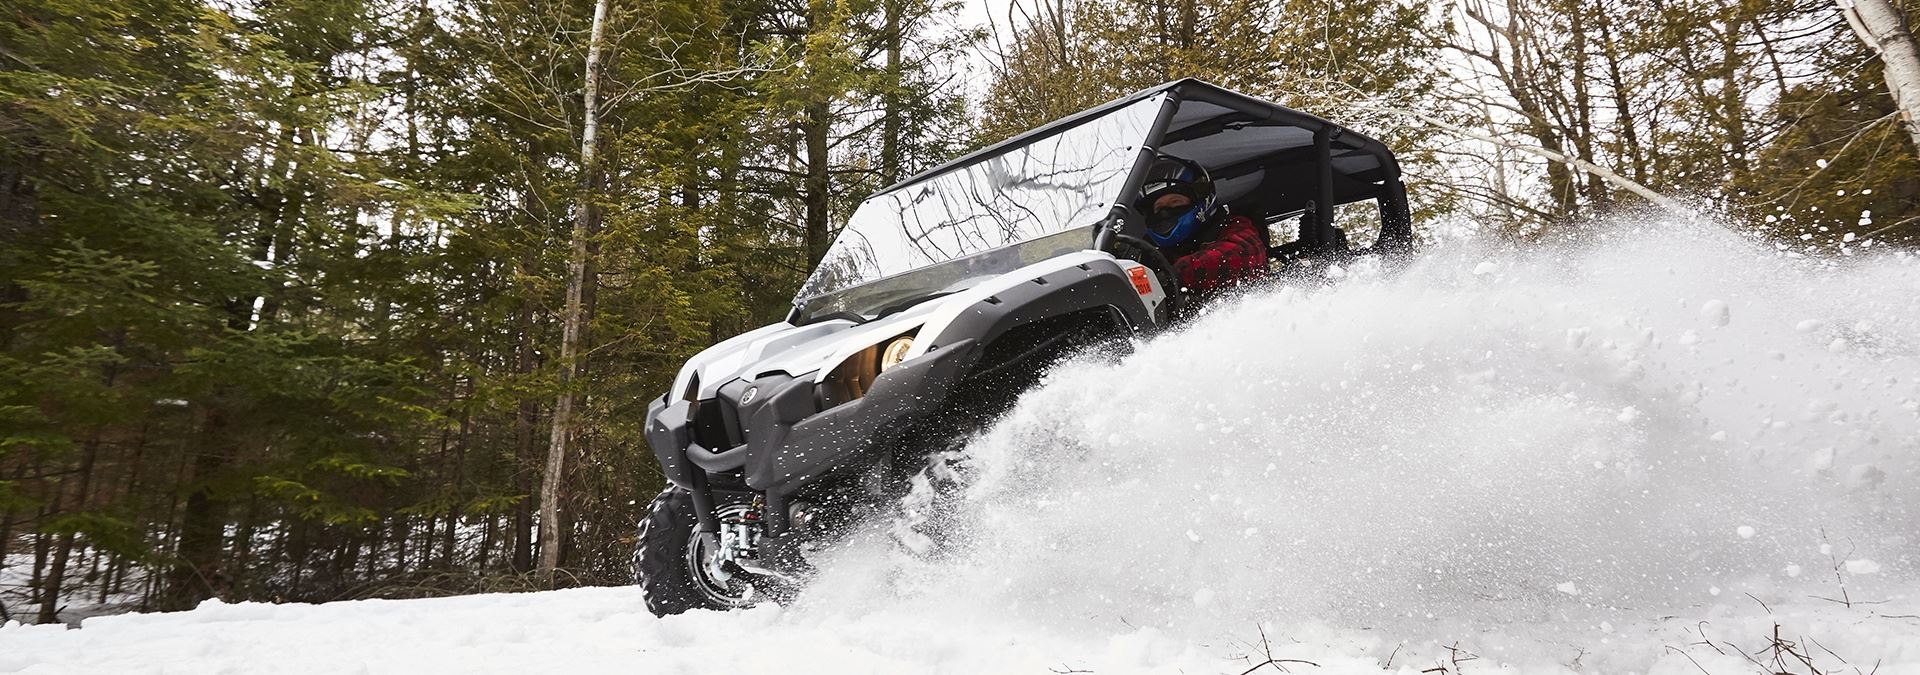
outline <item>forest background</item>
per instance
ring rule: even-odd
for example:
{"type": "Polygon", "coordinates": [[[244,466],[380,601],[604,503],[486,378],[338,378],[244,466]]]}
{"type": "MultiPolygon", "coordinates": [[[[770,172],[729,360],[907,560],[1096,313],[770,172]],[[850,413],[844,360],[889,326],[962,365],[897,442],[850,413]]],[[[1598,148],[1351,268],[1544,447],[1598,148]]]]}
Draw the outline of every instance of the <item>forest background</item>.
{"type": "Polygon", "coordinates": [[[994,6],[923,0],[13,0],[0,9],[0,620],[64,621],[99,612],[189,607],[206,598],[309,601],[627,583],[636,520],[663,480],[641,436],[641,416],[684,359],[714,341],[782,317],[792,292],[863,194],[975,147],[1140,88],[1190,75],[1319,114],[1383,139],[1402,153],[1424,240],[1470,230],[1524,244],[1615,212],[1698,211],[1770,240],[1780,255],[1835,257],[1920,244],[1920,130],[1899,113],[1901,62],[1890,17],[1910,23],[1915,7],[1868,0],[1457,0],[1435,5],[1397,0],[1029,0],[994,6]]]}

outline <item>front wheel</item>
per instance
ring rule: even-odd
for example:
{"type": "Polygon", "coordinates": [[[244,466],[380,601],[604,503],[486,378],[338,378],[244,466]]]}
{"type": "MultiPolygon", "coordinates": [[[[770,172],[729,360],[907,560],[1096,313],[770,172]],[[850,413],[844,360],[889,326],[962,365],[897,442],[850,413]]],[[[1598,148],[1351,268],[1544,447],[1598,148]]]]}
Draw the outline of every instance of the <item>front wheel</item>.
{"type": "Polygon", "coordinates": [[[667,616],[697,609],[728,610],[748,607],[759,600],[745,572],[732,565],[714,565],[717,543],[713,538],[696,536],[697,521],[690,494],[682,488],[670,487],[655,498],[640,525],[634,560],[635,575],[648,610],[657,616],[667,616]]]}

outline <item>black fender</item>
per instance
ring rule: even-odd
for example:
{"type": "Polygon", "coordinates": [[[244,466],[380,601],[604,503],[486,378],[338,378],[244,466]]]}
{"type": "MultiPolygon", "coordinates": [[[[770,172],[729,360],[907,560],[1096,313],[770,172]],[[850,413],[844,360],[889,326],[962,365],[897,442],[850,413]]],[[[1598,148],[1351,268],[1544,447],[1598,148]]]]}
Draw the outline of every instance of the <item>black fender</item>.
{"type": "Polygon", "coordinates": [[[1130,330],[1144,330],[1155,326],[1155,322],[1140,292],[1128,278],[1127,271],[1117,261],[1104,259],[1089,261],[1034,277],[979,301],[966,309],[935,336],[922,335],[921,340],[931,337],[935,346],[963,339],[971,339],[989,345],[1007,332],[1023,326],[1062,316],[1109,308],[1119,316],[1130,330]]]}

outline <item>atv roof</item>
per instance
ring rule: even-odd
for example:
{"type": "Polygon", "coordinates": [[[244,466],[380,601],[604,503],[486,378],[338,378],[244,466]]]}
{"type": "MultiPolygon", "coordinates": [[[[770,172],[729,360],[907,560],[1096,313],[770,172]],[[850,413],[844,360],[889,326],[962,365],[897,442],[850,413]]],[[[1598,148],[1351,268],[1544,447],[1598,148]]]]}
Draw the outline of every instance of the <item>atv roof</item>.
{"type": "Polygon", "coordinates": [[[1341,204],[1373,196],[1363,185],[1385,179],[1382,169],[1393,164],[1392,153],[1383,143],[1322,118],[1188,77],[1152,87],[1048,123],[912,176],[876,192],[870,199],[987,159],[1096,119],[1114,110],[1165,92],[1172,92],[1180,105],[1161,139],[1160,150],[1174,154],[1222,157],[1221,150],[1238,151],[1229,163],[1212,158],[1210,170],[1217,181],[1237,178],[1236,170],[1249,169],[1256,164],[1274,162],[1287,153],[1311,151],[1316,133],[1326,128],[1332,135],[1336,189],[1341,204]]]}

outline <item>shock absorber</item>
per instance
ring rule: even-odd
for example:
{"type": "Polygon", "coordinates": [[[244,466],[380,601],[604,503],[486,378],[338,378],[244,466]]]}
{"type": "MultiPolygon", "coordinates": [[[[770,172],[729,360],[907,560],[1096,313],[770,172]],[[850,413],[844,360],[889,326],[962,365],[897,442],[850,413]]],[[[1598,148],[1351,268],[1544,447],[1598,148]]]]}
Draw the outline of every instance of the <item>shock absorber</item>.
{"type": "Polygon", "coordinates": [[[763,497],[755,496],[747,508],[722,519],[721,526],[721,556],[743,568],[752,569],[752,561],[758,557],[758,546],[764,531],[761,521],[761,514],[764,508],[763,497]]]}

